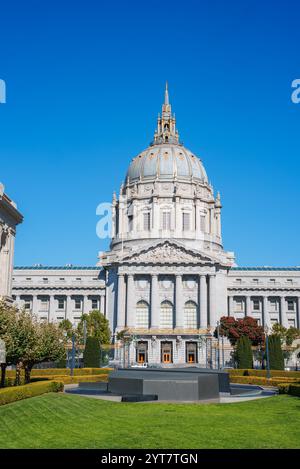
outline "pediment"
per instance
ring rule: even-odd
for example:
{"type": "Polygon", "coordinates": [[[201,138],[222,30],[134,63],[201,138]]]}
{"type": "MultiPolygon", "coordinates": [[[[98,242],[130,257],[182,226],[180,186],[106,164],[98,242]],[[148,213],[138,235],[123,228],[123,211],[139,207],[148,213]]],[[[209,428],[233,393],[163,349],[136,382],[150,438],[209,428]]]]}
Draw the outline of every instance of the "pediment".
{"type": "Polygon", "coordinates": [[[134,252],[123,257],[122,262],[133,264],[150,263],[161,264],[210,264],[215,263],[215,260],[210,257],[198,252],[191,250],[172,242],[167,241],[145,248],[137,252],[134,252]]]}

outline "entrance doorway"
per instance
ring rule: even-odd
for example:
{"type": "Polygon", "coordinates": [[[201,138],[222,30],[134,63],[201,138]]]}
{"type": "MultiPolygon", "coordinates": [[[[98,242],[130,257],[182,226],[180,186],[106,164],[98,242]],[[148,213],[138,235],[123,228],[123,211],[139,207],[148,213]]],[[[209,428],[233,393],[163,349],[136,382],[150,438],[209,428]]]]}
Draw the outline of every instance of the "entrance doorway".
{"type": "Polygon", "coordinates": [[[138,342],[136,350],[136,362],[140,364],[142,364],[147,363],[148,359],[148,343],[146,342],[138,342]]]}
{"type": "Polygon", "coordinates": [[[186,361],[187,363],[192,364],[197,363],[197,343],[193,342],[187,342],[186,345],[186,361]]]}
{"type": "Polygon", "coordinates": [[[169,364],[173,362],[173,346],[172,342],[162,342],[161,345],[161,362],[165,364],[169,364]]]}

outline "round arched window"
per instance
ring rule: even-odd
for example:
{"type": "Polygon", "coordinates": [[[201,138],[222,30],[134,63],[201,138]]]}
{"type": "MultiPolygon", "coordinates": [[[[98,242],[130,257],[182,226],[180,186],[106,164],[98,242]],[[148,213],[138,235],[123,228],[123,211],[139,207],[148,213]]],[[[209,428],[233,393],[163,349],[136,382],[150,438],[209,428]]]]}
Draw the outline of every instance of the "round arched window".
{"type": "Polygon", "coordinates": [[[173,305],[171,302],[167,301],[163,301],[161,304],[160,313],[160,326],[161,328],[165,328],[172,329],[173,327],[173,305]]]}
{"type": "Polygon", "coordinates": [[[147,302],[145,301],[139,301],[136,306],[136,327],[146,329],[144,328],[149,328],[149,306],[147,302]]]}
{"type": "Polygon", "coordinates": [[[184,312],[184,327],[188,329],[196,329],[198,324],[197,317],[197,305],[194,301],[189,301],[185,303],[184,312]]]}

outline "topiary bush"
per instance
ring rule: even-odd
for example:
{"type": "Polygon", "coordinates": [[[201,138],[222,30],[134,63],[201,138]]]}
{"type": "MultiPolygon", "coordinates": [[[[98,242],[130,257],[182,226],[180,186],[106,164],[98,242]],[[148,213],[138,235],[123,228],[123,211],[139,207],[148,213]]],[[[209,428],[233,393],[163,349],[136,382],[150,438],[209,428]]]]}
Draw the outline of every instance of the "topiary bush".
{"type": "Polygon", "coordinates": [[[84,366],[87,367],[98,367],[100,366],[101,354],[100,344],[99,340],[95,337],[88,337],[86,341],[85,349],[84,351],[83,358],[84,366]]]}
{"type": "Polygon", "coordinates": [[[45,381],[28,384],[21,386],[16,386],[5,388],[0,390],[0,405],[3,405],[28,398],[38,396],[46,393],[53,392],[59,392],[63,391],[64,387],[64,383],[57,381],[45,381]]]}
{"type": "Polygon", "coordinates": [[[236,352],[236,357],[238,365],[238,368],[253,368],[253,358],[250,340],[248,336],[243,336],[237,341],[236,352]]]}
{"type": "Polygon", "coordinates": [[[269,353],[270,369],[275,370],[284,370],[284,359],[283,352],[281,346],[281,340],[279,336],[277,335],[270,335],[269,338],[269,353]]]}

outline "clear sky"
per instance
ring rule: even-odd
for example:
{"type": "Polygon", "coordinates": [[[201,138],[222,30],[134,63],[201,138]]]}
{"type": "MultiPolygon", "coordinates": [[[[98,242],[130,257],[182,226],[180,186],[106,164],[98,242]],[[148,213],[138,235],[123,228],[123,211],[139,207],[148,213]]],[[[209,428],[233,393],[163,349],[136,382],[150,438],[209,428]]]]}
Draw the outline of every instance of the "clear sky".
{"type": "Polygon", "coordinates": [[[220,0],[150,1],[54,0],[9,1],[0,3],[0,76],[7,84],[7,104],[0,104],[0,181],[5,184],[8,195],[16,201],[25,218],[18,231],[15,258],[15,265],[31,265],[38,263],[49,265],[95,265],[98,251],[106,249],[108,243],[96,237],[96,207],[101,202],[110,202],[113,190],[118,191],[131,159],[152,141],[157,115],[161,108],[165,80],[169,81],[170,97],[182,142],[202,159],[214,189],[220,191],[223,204],[222,222],[224,247],[235,252],[238,264],[244,266],[267,265],[279,266],[300,265],[299,218],[300,144],[300,105],[291,102],[292,81],[300,77],[300,7],[297,1],[220,0]]]}

